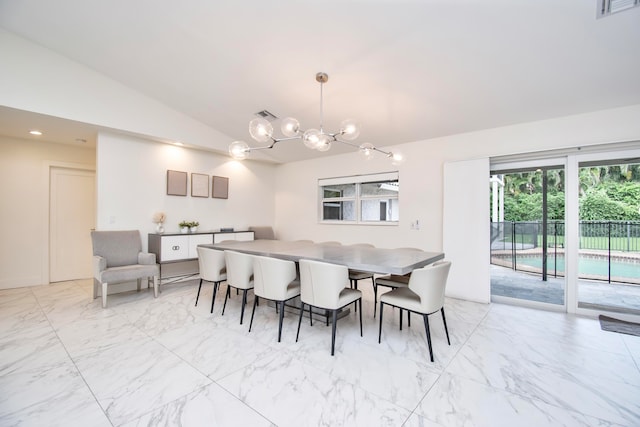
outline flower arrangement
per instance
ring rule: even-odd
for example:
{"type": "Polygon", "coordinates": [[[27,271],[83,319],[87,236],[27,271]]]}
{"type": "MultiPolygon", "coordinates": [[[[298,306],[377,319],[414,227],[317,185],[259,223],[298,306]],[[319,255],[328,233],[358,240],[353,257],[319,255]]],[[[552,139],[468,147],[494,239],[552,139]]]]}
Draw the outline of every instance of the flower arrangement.
{"type": "Polygon", "coordinates": [[[157,224],[164,223],[166,219],[166,216],[164,212],[155,212],[153,216],[153,222],[157,224]]]}

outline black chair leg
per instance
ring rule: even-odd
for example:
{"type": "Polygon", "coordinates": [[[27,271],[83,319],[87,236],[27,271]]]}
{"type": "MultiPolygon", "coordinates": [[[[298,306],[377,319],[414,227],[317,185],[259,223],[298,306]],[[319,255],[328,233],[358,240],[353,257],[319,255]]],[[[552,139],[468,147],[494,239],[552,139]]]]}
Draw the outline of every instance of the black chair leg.
{"type": "Polygon", "coordinates": [[[195,304],[196,307],[198,302],[198,301],[202,285],[203,280],[201,277],[199,287],[198,289],[197,296],[195,304]]]}
{"type": "Polygon", "coordinates": [[[243,292],[242,300],[241,313],[240,323],[242,326],[243,321],[243,317],[247,299],[247,289],[244,289],[243,292]]]}
{"type": "Polygon", "coordinates": [[[380,344],[381,340],[381,332],[382,326],[383,308],[383,304],[384,304],[381,300],[380,305],[380,309],[379,328],[379,339],[378,341],[380,344]]]}
{"type": "Polygon", "coordinates": [[[428,316],[427,314],[423,314],[424,322],[425,324],[425,328],[427,339],[429,350],[430,358],[431,362],[434,362],[434,360],[432,348],[432,344],[431,340],[429,324],[428,320],[428,316]]]}
{"type": "Polygon", "coordinates": [[[374,318],[376,317],[377,299],[377,285],[375,282],[375,280],[373,280],[374,299],[374,318]]]}
{"type": "Polygon", "coordinates": [[[299,319],[296,337],[296,342],[298,342],[300,328],[303,315],[304,311],[304,304],[301,300],[300,306],[300,310],[299,319]]]}
{"type": "Polygon", "coordinates": [[[213,293],[211,307],[210,313],[213,313],[214,306],[215,300],[219,286],[220,282],[214,282],[213,293]]]}
{"type": "Polygon", "coordinates": [[[447,340],[449,345],[450,345],[450,341],[448,331],[445,315],[444,307],[442,307],[441,310],[443,321],[445,329],[447,340]]]}
{"type": "Polygon", "coordinates": [[[411,327],[411,313],[408,309],[407,311],[408,327],[411,327]]]}
{"type": "MultiPolygon", "coordinates": [[[[360,323],[360,329],[361,337],[363,336],[362,319],[362,298],[359,299],[360,311],[359,317],[360,323]]],[[[374,305],[375,307],[375,304],[374,305]]]]}
{"type": "Polygon", "coordinates": [[[282,302],[277,302],[276,305],[280,305],[279,316],[279,325],[278,338],[278,342],[281,342],[281,337],[283,321],[284,313],[284,301],[280,301],[282,302]]]}
{"type": "Polygon", "coordinates": [[[402,331],[403,315],[403,309],[399,309],[400,318],[399,319],[399,330],[402,331]]]}
{"type": "Polygon", "coordinates": [[[253,320],[254,318],[255,309],[257,304],[258,297],[256,296],[254,300],[254,302],[252,310],[251,318],[250,323],[249,332],[251,332],[253,320]]]}
{"type": "Polygon", "coordinates": [[[337,315],[337,310],[332,310],[332,340],[331,351],[331,355],[334,356],[335,342],[336,331],[337,315]]]}
{"type": "Polygon", "coordinates": [[[224,315],[225,310],[226,306],[227,300],[230,296],[230,286],[228,286],[227,289],[225,296],[225,300],[224,301],[222,313],[221,315],[224,315]]]}

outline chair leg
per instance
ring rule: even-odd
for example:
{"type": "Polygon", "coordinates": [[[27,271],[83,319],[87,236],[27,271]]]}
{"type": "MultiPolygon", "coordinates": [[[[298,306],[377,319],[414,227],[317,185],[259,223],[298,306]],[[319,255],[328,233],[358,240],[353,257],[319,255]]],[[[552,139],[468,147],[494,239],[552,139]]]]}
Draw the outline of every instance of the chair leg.
{"type": "Polygon", "coordinates": [[[137,292],[140,292],[141,288],[141,278],[138,278],[137,281],[137,292]]]}
{"type": "Polygon", "coordinates": [[[202,285],[203,280],[201,277],[199,287],[198,289],[197,296],[195,304],[196,307],[198,302],[198,301],[202,285]]]}
{"type": "Polygon", "coordinates": [[[230,296],[230,286],[228,286],[227,289],[225,296],[225,300],[224,301],[222,313],[221,315],[224,315],[225,310],[226,306],[227,300],[230,296]]]}
{"type": "Polygon", "coordinates": [[[377,298],[377,285],[374,279],[372,279],[373,284],[374,296],[374,319],[376,316],[377,298]]]}
{"type": "Polygon", "coordinates": [[[220,282],[214,282],[212,300],[210,313],[213,313],[214,305],[217,292],[219,288],[220,282]]]}
{"type": "Polygon", "coordinates": [[[241,310],[241,314],[240,323],[242,326],[243,321],[243,317],[247,299],[247,289],[244,289],[243,292],[242,303],[241,310]]]}
{"type": "Polygon", "coordinates": [[[298,324],[296,338],[296,342],[298,342],[300,328],[303,315],[304,311],[304,305],[305,305],[301,300],[300,307],[299,321],[298,324]]]}
{"type": "Polygon", "coordinates": [[[102,284],[102,308],[106,308],[107,306],[107,284],[108,283],[104,282],[102,284]]]}
{"type": "Polygon", "coordinates": [[[334,356],[335,342],[336,331],[337,315],[337,310],[332,310],[332,338],[331,351],[331,355],[334,356]]]}
{"type": "Polygon", "coordinates": [[[441,310],[443,321],[445,329],[448,345],[450,345],[450,341],[448,331],[446,320],[445,316],[444,307],[442,307],[441,310]]]}
{"type": "Polygon", "coordinates": [[[282,302],[277,302],[276,305],[280,305],[279,316],[279,325],[278,338],[278,342],[281,342],[281,337],[283,321],[284,313],[284,301],[280,301],[282,302]]]}
{"type": "Polygon", "coordinates": [[[428,316],[427,314],[423,314],[424,324],[425,322],[425,328],[427,339],[429,350],[430,358],[431,362],[434,362],[434,360],[432,348],[432,344],[431,340],[429,324],[428,320],[428,316]]]}
{"type": "Polygon", "coordinates": [[[399,330],[402,331],[403,313],[403,309],[400,308],[399,311],[400,316],[399,321],[399,330]]]}
{"type": "Polygon", "coordinates": [[[380,305],[380,309],[379,328],[379,339],[378,341],[380,345],[381,340],[381,336],[383,312],[383,304],[384,304],[381,300],[380,305]]]}
{"type": "Polygon", "coordinates": [[[154,292],[154,298],[157,298],[160,291],[160,287],[159,280],[158,276],[153,276],[154,292]]]}
{"type": "MultiPolygon", "coordinates": [[[[359,299],[360,309],[359,315],[360,325],[360,329],[361,337],[363,336],[362,319],[362,298],[359,299]]],[[[375,307],[375,304],[374,305],[375,307]]]]}
{"type": "Polygon", "coordinates": [[[411,313],[408,309],[407,313],[408,327],[412,326],[411,325],[411,313]]]}
{"type": "Polygon", "coordinates": [[[254,298],[254,302],[251,317],[250,323],[249,332],[251,332],[253,320],[254,318],[255,309],[257,304],[258,297],[257,296],[254,298]]]}
{"type": "Polygon", "coordinates": [[[97,298],[98,294],[99,281],[95,278],[93,280],[93,298],[94,300],[97,298]]]}

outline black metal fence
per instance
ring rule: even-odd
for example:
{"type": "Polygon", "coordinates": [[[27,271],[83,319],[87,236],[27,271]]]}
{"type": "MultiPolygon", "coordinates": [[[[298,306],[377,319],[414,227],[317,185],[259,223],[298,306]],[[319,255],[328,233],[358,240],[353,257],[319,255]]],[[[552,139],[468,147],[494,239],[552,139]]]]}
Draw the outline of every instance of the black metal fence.
{"type": "MultiPolygon", "coordinates": [[[[541,221],[524,221],[520,222],[505,222],[491,223],[491,241],[492,263],[507,266],[516,270],[528,270],[534,272],[540,272],[535,268],[531,268],[531,263],[518,262],[518,258],[528,257],[529,262],[532,255],[542,256],[546,255],[546,264],[549,275],[557,276],[564,274],[564,258],[565,226],[564,221],[549,221],[547,225],[547,249],[546,254],[542,252],[543,230],[541,221]]],[[[594,257],[607,258],[607,273],[596,275],[605,277],[611,283],[612,252],[618,258],[623,255],[640,263],[640,222],[636,221],[581,221],[579,225],[579,249],[588,252],[594,257]]],[[[588,278],[581,274],[580,278],[588,278]]],[[[638,282],[634,279],[629,282],[638,282]]]]}

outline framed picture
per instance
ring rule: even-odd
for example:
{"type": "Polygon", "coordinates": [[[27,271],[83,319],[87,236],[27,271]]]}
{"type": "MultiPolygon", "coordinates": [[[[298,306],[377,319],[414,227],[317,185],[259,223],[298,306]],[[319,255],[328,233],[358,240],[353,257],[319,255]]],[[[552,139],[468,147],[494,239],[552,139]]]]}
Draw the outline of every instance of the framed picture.
{"type": "Polygon", "coordinates": [[[228,190],[229,178],[225,177],[213,176],[212,179],[212,198],[228,199],[228,190]]]}
{"type": "Polygon", "coordinates": [[[175,171],[171,170],[167,170],[167,195],[187,196],[187,184],[188,176],[187,172],[175,171]]]}
{"type": "Polygon", "coordinates": [[[191,176],[191,197],[200,197],[209,198],[209,176],[204,174],[192,173],[191,176]]]}

